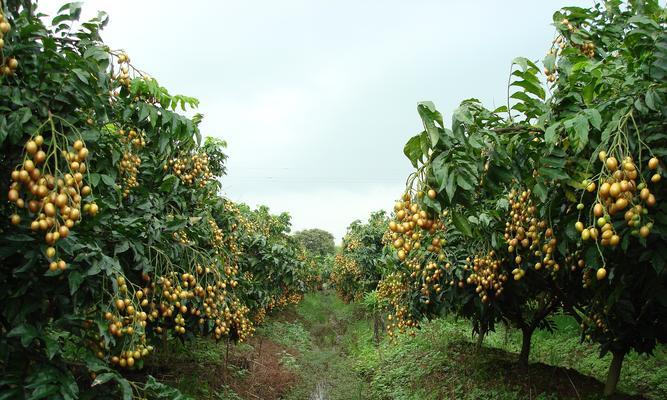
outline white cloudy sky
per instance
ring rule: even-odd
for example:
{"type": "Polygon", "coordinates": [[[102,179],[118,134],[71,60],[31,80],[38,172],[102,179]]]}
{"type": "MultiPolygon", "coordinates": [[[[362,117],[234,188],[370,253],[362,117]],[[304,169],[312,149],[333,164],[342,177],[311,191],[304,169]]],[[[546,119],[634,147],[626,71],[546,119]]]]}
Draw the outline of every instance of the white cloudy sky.
{"type": "MultiPolygon", "coordinates": [[[[328,230],[339,240],[352,220],[366,218],[371,211],[391,208],[412,168],[402,153],[403,144],[422,128],[415,108],[418,101],[433,100],[448,121],[452,111],[462,99],[477,97],[490,107],[504,104],[509,63],[518,55],[541,60],[553,37],[552,12],[564,5],[592,6],[593,0],[515,1],[468,0],[432,1],[359,0],[205,1],[85,1],[84,17],[105,9],[111,18],[103,37],[111,47],[125,49],[138,66],[155,77],[172,92],[200,98],[204,134],[228,141],[229,174],[223,181],[226,196],[252,205],[267,204],[274,212],[287,211],[292,215],[294,230],[317,227],[328,230]]],[[[52,13],[62,1],[47,0],[40,3],[44,11],[52,13]]]]}

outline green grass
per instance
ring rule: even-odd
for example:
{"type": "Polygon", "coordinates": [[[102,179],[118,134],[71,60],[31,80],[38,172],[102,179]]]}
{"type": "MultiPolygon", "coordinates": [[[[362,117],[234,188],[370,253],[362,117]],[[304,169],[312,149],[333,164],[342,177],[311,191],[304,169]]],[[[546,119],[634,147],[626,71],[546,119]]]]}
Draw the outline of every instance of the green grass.
{"type": "MultiPolygon", "coordinates": [[[[483,350],[476,353],[468,322],[445,318],[424,323],[415,337],[401,336],[395,344],[384,339],[377,347],[373,342],[372,324],[360,305],[346,304],[329,291],[308,294],[300,304],[270,317],[257,330],[258,343],[232,346],[232,353],[236,356],[255,353],[261,340],[269,340],[285,348],[278,356],[280,365],[298,376],[297,381],[282,398],[289,400],[308,399],[318,386],[323,387],[328,399],[362,400],[481,399],[501,400],[577,398],[574,387],[582,400],[601,400],[602,384],[610,361],[609,356],[599,358],[597,345],[579,343],[577,322],[566,316],[557,316],[553,319],[558,329],[553,333],[538,331],[533,336],[529,369],[521,369],[516,362],[521,343],[521,333],[499,326],[485,338],[483,350]]],[[[198,339],[184,347],[178,342],[169,343],[168,348],[149,358],[148,373],[157,368],[166,382],[196,399],[237,400],[241,398],[220,380],[226,348],[225,344],[203,339],[198,339]]],[[[650,400],[667,399],[667,348],[663,345],[655,351],[655,357],[628,354],[623,365],[619,390],[628,395],[639,394],[650,400]]],[[[229,363],[227,375],[228,383],[240,382],[248,371],[229,363]]]]}
{"type": "MultiPolygon", "coordinates": [[[[576,325],[566,317],[558,317],[556,322],[560,329],[556,333],[539,332],[534,335],[531,355],[531,366],[526,370],[520,369],[515,363],[521,338],[519,333],[502,329],[486,336],[483,350],[476,355],[468,322],[442,319],[424,323],[416,338],[401,337],[396,344],[383,343],[379,349],[366,345],[357,356],[357,370],[367,378],[373,399],[432,399],[445,398],[468,399],[521,399],[530,397],[535,399],[576,398],[573,385],[582,399],[600,399],[602,382],[609,364],[609,357],[599,359],[596,347],[578,343],[576,325]]],[[[665,351],[662,347],[653,358],[631,354],[624,363],[619,390],[629,394],[640,394],[650,399],[667,399],[667,373],[665,351]]]]}
{"type": "MultiPolygon", "coordinates": [[[[328,399],[354,400],[369,398],[364,395],[364,388],[368,386],[354,370],[352,353],[361,346],[361,342],[370,341],[370,323],[362,316],[357,306],[344,303],[331,292],[308,294],[296,309],[297,319],[291,323],[302,326],[307,330],[312,346],[298,355],[300,381],[285,399],[298,400],[309,398],[319,384],[323,386],[328,399]]],[[[294,345],[298,345],[298,341],[294,341],[294,345]]]]}

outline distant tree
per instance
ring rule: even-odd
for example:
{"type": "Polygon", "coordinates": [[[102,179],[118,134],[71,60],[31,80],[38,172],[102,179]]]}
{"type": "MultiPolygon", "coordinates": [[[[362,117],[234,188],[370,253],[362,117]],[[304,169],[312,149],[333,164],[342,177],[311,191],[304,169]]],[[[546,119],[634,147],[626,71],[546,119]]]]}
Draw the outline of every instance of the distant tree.
{"type": "Polygon", "coordinates": [[[313,228],[315,229],[307,229],[294,233],[294,237],[302,243],[303,245],[311,254],[325,256],[334,254],[335,247],[334,238],[332,234],[321,229],[313,228]]]}

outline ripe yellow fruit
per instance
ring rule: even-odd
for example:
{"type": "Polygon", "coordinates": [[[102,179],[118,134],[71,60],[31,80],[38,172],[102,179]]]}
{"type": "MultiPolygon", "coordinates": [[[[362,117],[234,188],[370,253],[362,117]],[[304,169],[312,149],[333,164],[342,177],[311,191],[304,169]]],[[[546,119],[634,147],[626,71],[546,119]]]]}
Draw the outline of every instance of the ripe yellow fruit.
{"type": "Polygon", "coordinates": [[[606,278],[607,274],[607,272],[605,268],[602,267],[598,269],[596,273],[596,277],[598,280],[602,280],[606,278]]]}
{"type": "Polygon", "coordinates": [[[643,238],[645,238],[649,236],[650,232],[650,228],[645,225],[641,227],[639,231],[639,235],[643,238]]]}
{"type": "Polygon", "coordinates": [[[608,157],[605,162],[605,164],[608,170],[609,170],[612,172],[616,171],[618,167],[618,162],[616,158],[614,157],[608,157]]]}
{"type": "Polygon", "coordinates": [[[578,232],[582,232],[584,229],[584,224],[580,221],[578,221],[575,223],[575,227],[578,232]]]}
{"type": "Polygon", "coordinates": [[[18,225],[21,221],[21,219],[19,215],[17,214],[12,214],[10,218],[12,224],[14,225],[18,225]]]}
{"type": "Polygon", "coordinates": [[[609,183],[605,182],[600,186],[599,193],[602,198],[603,196],[603,198],[608,196],[610,191],[611,186],[609,183]]]}
{"type": "Polygon", "coordinates": [[[609,194],[613,197],[615,198],[619,196],[622,190],[621,186],[618,182],[614,182],[610,187],[609,194]]]}
{"type": "Polygon", "coordinates": [[[587,241],[590,237],[590,231],[588,229],[584,229],[581,233],[581,238],[583,241],[587,241]]]}
{"type": "Polygon", "coordinates": [[[596,190],[596,186],[595,182],[592,182],[587,185],[586,190],[591,193],[596,190]]]}
{"type": "Polygon", "coordinates": [[[607,155],[606,151],[603,150],[599,152],[598,157],[601,162],[605,162],[607,155]]]}
{"type": "Polygon", "coordinates": [[[98,213],[99,209],[96,203],[91,203],[90,206],[89,211],[90,215],[94,216],[98,213]]]}
{"type": "Polygon", "coordinates": [[[8,193],[8,200],[12,202],[16,202],[19,198],[19,192],[15,189],[10,189],[8,193]]]}
{"type": "Polygon", "coordinates": [[[618,198],[614,204],[615,204],[617,211],[619,211],[625,209],[628,205],[629,204],[627,200],[624,198],[618,198]]]}
{"type": "Polygon", "coordinates": [[[649,160],[648,165],[649,169],[653,170],[657,168],[659,164],[659,160],[655,157],[653,157],[649,160]]]}
{"type": "Polygon", "coordinates": [[[594,215],[597,217],[602,217],[604,213],[604,209],[602,204],[598,203],[596,203],[594,207],[594,215]]]}
{"type": "Polygon", "coordinates": [[[661,178],[660,174],[657,173],[655,174],[651,177],[651,181],[654,183],[660,182],[661,178]]]}
{"type": "Polygon", "coordinates": [[[435,199],[437,194],[435,190],[431,189],[427,192],[429,198],[431,199],[435,199]]]}
{"type": "Polygon", "coordinates": [[[54,257],[56,253],[56,249],[53,247],[48,247],[46,251],[46,255],[48,258],[52,258],[54,257]]]}
{"type": "Polygon", "coordinates": [[[32,140],[29,140],[26,144],[25,146],[26,152],[30,154],[34,154],[37,152],[38,148],[37,144],[32,140]]]}

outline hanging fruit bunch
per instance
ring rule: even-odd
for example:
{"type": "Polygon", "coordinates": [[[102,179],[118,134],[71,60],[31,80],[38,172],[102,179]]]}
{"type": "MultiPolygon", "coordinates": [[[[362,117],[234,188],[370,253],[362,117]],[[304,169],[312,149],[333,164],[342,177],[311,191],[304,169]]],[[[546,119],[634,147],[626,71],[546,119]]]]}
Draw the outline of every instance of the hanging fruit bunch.
{"type": "Polygon", "coordinates": [[[185,154],[175,158],[170,159],[168,165],[170,166],[165,165],[165,171],[170,167],[176,176],[180,178],[182,182],[188,185],[196,184],[203,188],[211,181],[215,179],[209,168],[209,162],[208,155],[204,152],[201,153],[185,154]]]}
{"type": "Polygon", "coordinates": [[[363,293],[358,293],[354,290],[356,282],[360,281],[363,277],[362,272],[357,262],[353,258],[343,254],[336,254],[334,258],[334,262],[330,279],[335,286],[338,293],[345,301],[350,301],[355,299],[355,296],[363,295],[363,293]]]}
{"type": "Polygon", "coordinates": [[[511,210],[509,214],[510,220],[505,223],[505,230],[504,237],[508,246],[508,254],[513,255],[516,266],[512,271],[514,279],[518,281],[526,274],[524,265],[532,266],[537,271],[543,268],[549,268],[554,274],[560,270],[560,264],[554,259],[557,241],[552,228],[547,227],[546,221],[537,218],[537,210],[531,197],[532,193],[531,189],[520,191],[513,188],[509,195],[509,202],[511,210]]]}
{"type": "Polygon", "coordinates": [[[129,195],[131,190],[139,186],[137,178],[142,160],[138,152],[145,146],[145,141],[144,134],[134,129],[125,130],[119,128],[118,133],[122,147],[123,154],[119,167],[122,178],[122,183],[123,195],[126,199],[129,195]]]}
{"type": "Polygon", "coordinates": [[[472,270],[472,274],[466,280],[466,284],[475,286],[475,291],[479,296],[484,304],[489,301],[489,296],[499,297],[503,291],[503,285],[508,279],[507,275],[503,273],[501,268],[502,264],[502,260],[498,258],[495,251],[492,250],[476,256],[473,259],[467,258],[465,268],[472,270]]]}
{"type": "MultiPolygon", "coordinates": [[[[443,261],[445,258],[442,248],[443,241],[439,235],[444,232],[444,226],[443,222],[423,209],[418,201],[414,200],[407,191],[402,197],[401,201],[396,202],[394,207],[395,215],[394,213],[395,220],[389,222],[389,228],[391,232],[392,245],[397,251],[397,255],[400,261],[404,261],[411,251],[420,249],[423,245],[428,252],[439,255],[439,260],[443,261]],[[428,243],[423,241],[428,239],[428,243]]],[[[436,192],[432,189],[428,191],[428,196],[435,198],[436,192]]],[[[422,192],[419,192],[418,197],[424,196],[422,192]]]]}
{"type": "Polygon", "coordinates": [[[2,12],[0,12],[0,59],[2,63],[0,67],[0,75],[9,76],[14,76],[15,72],[19,65],[18,60],[14,57],[5,57],[3,50],[5,45],[5,36],[11,29],[11,24],[7,20],[2,12]]]}
{"type": "Polygon", "coordinates": [[[408,281],[408,276],[402,272],[393,272],[382,279],[378,284],[377,291],[379,299],[386,300],[389,304],[391,313],[387,315],[387,332],[390,338],[395,338],[398,333],[402,334],[407,331],[410,335],[414,336],[414,330],[418,325],[414,316],[410,313],[408,296],[410,292],[408,281]]]}
{"type": "Polygon", "coordinates": [[[150,354],[153,350],[153,346],[148,345],[146,341],[146,332],[147,324],[152,315],[143,310],[148,309],[152,289],[148,283],[150,279],[147,275],[143,275],[145,287],[135,287],[132,283],[128,289],[128,280],[122,276],[117,276],[115,280],[116,292],[110,308],[104,312],[104,318],[107,323],[108,333],[116,338],[114,347],[100,345],[99,351],[108,353],[110,362],[123,368],[132,368],[136,362],[150,354]]]}
{"type": "MultiPolygon", "coordinates": [[[[593,241],[604,247],[616,248],[621,242],[624,232],[629,232],[633,236],[645,239],[652,233],[653,221],[648,211],[658,203],[650,185],[657,185],[661,180],[661,169],[659,159],[653,155],[646,163],[644,172],[639,169],[642,163],[640,151],[639,163],[635,163],[634,159],[624,143],[625,134],[618,134],[608,150],[602,150],[597,154],[600,164],[600,171],[590,179],[581,182],[586,189],[582,193],[581,201],[578,205],[580,216],[574,227],[580,233],[582,242],[593,241]],[[585,207],[583,203],[586,193],[595,194],[588,215],[582,215],[585,207]]],[[[606,265],[602,256],[603,264],[595,273],[597,280],[604,280],[607,276],[606,265]]],[[[584,282],[584,286],[589,286],[589,282],[584,282]]]]}
{"type": "Polygon", "coordinates": [[[52,130],[48,142],[38,131],[25,142],[23,160],[12,172],[8,198],[16,207],[16,212],[10,216],[12,225],[19,225],[24,217],[31,219],[30,227],[32,231],[43,233],[46,246],[45,254],[50,261],[49,266],[50,271],[65,270],[68,264],[57,256],[57,244],[59,240],[67,238],[75,225],[80,222],[84,211],[93,216],[98,213],[98,207],[93,201],[82,206],[84,198],[91,195],[91,188],[84,182],[84,175],[87,171],[86,161],[90,153],[81,138],[70,143],[68,135],[56,131],[52,119],[50,119],[52,130]]]}
{"type": "Polygon", "coordinates": [[[129,73],[131,65],[130,64],[130,57],[125,53],[123,52],[117,55],[117,62],[120,67],[120,71],[115,75],[115,79],[121,86],[129,87],[131,82],[131,78],[129,73]]]}

